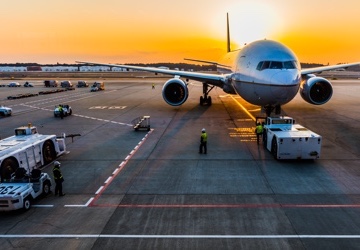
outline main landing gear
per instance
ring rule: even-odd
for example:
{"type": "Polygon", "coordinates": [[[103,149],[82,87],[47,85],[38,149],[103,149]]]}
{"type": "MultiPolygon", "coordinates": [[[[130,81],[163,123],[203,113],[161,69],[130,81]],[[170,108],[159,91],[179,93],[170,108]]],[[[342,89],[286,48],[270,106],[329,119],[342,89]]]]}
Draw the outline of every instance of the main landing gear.
{"type": "Polygon", "coordinates": [[[211,96],[208,96],[209,92],[214,88],[214,86],[210,87],[209,86],[207,83],[203,83],[203,96],[200,96],[200,104],[201,106],[206,105],[210,106],[212,105],[212,101],[211,96]]]}

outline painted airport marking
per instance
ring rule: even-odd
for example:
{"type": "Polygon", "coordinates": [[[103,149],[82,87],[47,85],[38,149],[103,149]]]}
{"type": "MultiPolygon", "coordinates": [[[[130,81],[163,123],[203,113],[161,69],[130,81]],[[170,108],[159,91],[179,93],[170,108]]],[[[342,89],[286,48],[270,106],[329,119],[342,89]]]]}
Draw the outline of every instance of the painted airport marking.
{"type": "Polygon", "coordinates": [[[128,106],[93,106],[88,109],[103,109],[101,110],[106,109],[119,109],[121,110],[126,108],[128,106]]]}
{"type": "Polygon", "coordinates": [[[65,234],[61,235],[57,234],[10,234],[6,235],[2,234],[0,238],[130,238],[141,239],[145,238],[150,239],[360,239],[360,235],[123,235],[101,234],[65,234]]]}
{"type": "MultiPolygon", "coordinates": [[[[72,116],[74,116],[82,118],[95,120],[102,121],[104,122],[117,124],[127,126],[134,127],[132,126],[134,125],[125,123],[113,121],[98,118],[87,116],[76,114],[73,113],[72,116]]],[[[36,109],[47,111],[49,111],[53,112],[53,110],[45,108],[42,108],[30,105],[22,104],[20,105],[24,106],[29,107],[36,109]]]]}
{"type": "Polygon", "coordinates": [[[93,204],[98,200],[101,195],[111,183],[114,179],[122,170],[126,165],[127,163],[132,157],[140,147],[146,140],[149,135],[153,132],[153,129],[151,129],[142,139],[135,147],[126,157],[113,172],[111,176],[108,177],[104,183],[104,185],[99,188],[96,192],[95,194],[96,196],[91,198],[91,201],[87,203],[87,206],[98,206],[93,204]]]}

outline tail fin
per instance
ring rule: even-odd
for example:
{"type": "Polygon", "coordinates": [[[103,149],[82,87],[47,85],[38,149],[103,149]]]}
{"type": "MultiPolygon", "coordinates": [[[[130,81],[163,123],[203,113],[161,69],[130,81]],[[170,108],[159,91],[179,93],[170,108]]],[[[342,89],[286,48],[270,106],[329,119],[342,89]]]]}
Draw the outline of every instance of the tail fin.
{"type": "Polygon", "coordinates": [[[229,16],[227,12],[227,51],[228,53],[231,52],[230,42],[230,38],[229,23],[229,16]]]}

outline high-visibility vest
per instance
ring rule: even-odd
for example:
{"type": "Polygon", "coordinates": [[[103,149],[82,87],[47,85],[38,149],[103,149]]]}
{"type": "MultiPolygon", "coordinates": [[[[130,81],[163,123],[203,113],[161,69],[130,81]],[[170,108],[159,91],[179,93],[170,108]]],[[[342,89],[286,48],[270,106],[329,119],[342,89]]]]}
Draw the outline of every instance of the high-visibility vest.
{"type": "Polygon", "coordinates": [[[54,180],[61,180],[63,177],[59,167],[57,166],[56,165],[53,169],[53,172],[54,180]]]}
{"type": "Polygon", "coordinates": [[[262,125],[258,125],[257,127],[256,125],[256,133],[260,134],[263,133],[263,126],[262,125]]]}
{"type": "Polygon", "coordinates": [[[207,133],[205,132],[204,131],[201,135],[201,137],[203,142],[207,142],[207,133]]]}

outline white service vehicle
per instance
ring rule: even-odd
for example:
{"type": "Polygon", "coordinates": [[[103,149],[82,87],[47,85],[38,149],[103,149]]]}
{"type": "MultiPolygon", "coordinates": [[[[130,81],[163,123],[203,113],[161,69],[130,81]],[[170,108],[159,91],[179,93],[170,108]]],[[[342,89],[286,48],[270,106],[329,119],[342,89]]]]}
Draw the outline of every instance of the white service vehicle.
{"type": "Polygon", "coordinates": [[[22,209],[26,211],[30,209],[33,201],[34,200],[42,195],[48,195],[51,191],[51,180],[48,174],[42,172],[38,169],[32,169],[30,176],[25,169],[19,167],[12,175],[11,179],[0,183],[0,211],[8,211],[13,210],[22,209]]]}
{"type": "Polygon", "coordinates": [[[72,114],[72,108],[68,105],[63,105],[59,104],[61,105],[55,106],[54,113],[54,117],[61,117],[60,111],[59,108],[60,108],[59,106],[63,107],[62,108],[63,115],[64,117],[68,116],[72,114]]]}
{"type": "Polygon", "coordinates": [[[0,140],[0,172],[1,182],[11,179],[11,175],[19,168],[24,168],[29,176],[32,170],[32,169],[47,165],[53,161],[59,156],[66,152],[65,138],[59,138],[55,135],[44,135],[38,134],[36,127],[30,124],[27,126],[23,126],[15,129],[15,135],[4,139],[0,140]]]}
{"type": "Polygon", "coordinates": [[[275,159],[318,159],[320,155],[322,140],[321,136],[306,128],[299,124],[295,124],[295,120],[293,118],[285,116],[278,117],[266,117],[263,132],[263,142],[265,147],[271,152],[275,159]]]}
{"type": "Polygon", "coordinates": [[[12,114],[12,109],[4,106],[0,105],[0,115],[3,116],[11,116],[12,114]]]}

